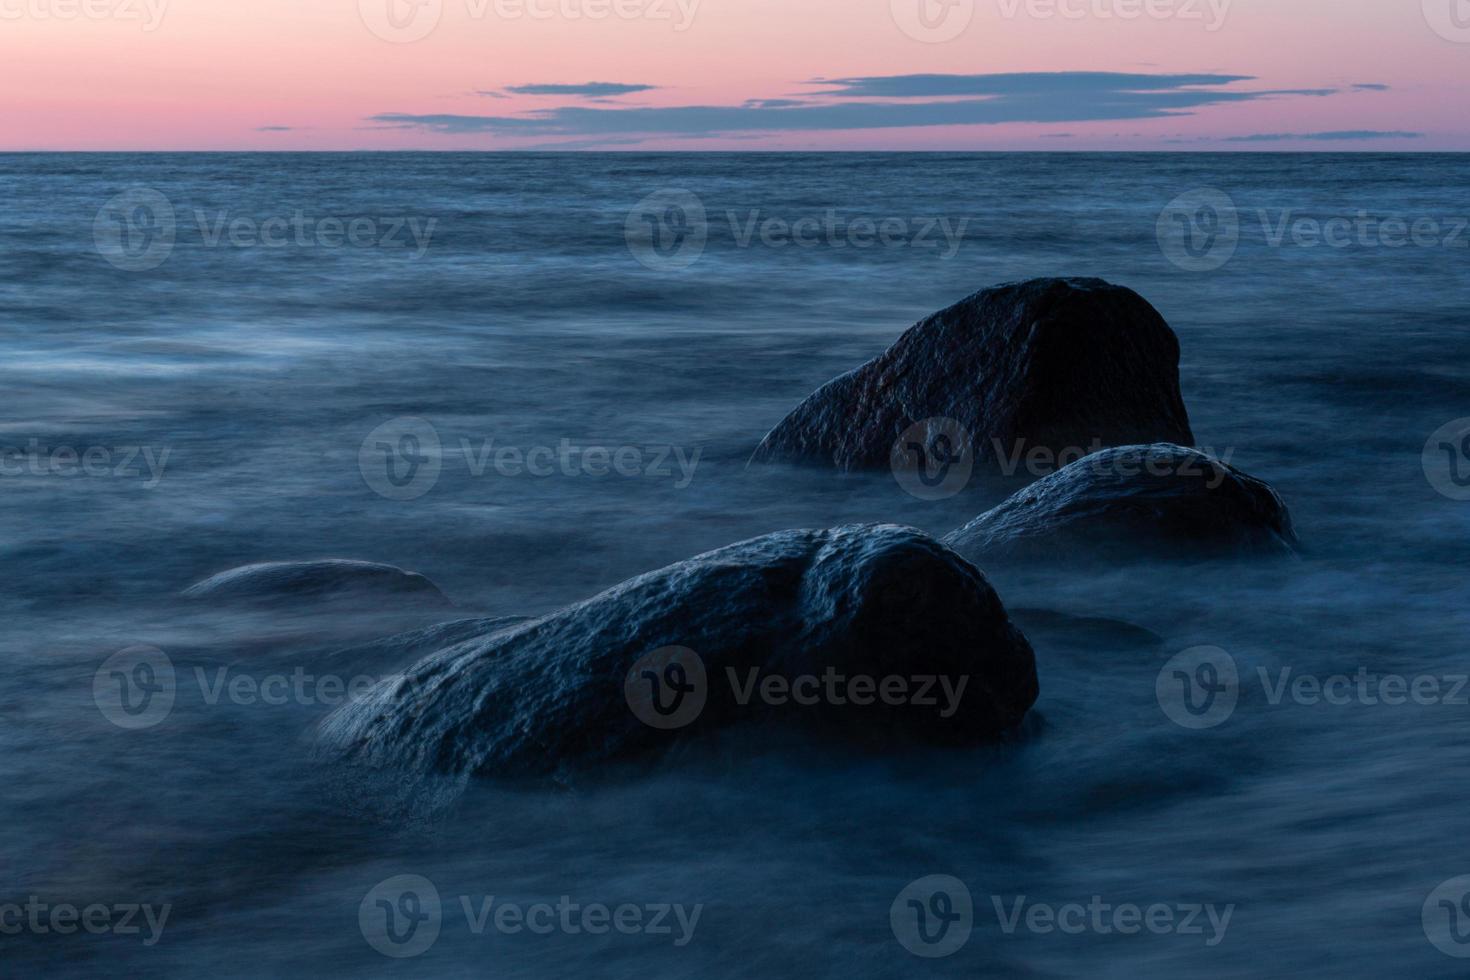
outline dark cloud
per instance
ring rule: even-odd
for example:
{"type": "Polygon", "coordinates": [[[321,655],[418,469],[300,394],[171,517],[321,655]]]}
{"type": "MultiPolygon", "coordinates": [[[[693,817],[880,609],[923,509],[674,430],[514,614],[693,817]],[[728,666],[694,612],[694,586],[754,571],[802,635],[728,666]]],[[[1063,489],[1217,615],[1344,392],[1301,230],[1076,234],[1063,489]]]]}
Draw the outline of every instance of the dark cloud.
{"type": "Polygon", "coordinates": [[[257,127],[256,132],[289,132],[294,131],[295,127],[275,125],[265,126],[257,127]]]}
{"type": "Polygon", "coordinates": [[[979,75],[914,75],[827,80],[814,83],[830,86],[828,102],[755,101],[737,106],[687,106],[608,108],[566,106],[511,116],[382,112],[370,121],[401,128],[419,128],[442,133],[486,133],[542,137],[616,135],[709,136],[757,132],[829,131],[1011,123],[1054,123],[1155,118],[1190,114],[1201,107],[1281,97],[1332,95],[1335,89],[1249,90],[1228,87],[1253,79],[1236,75],[1149,75],[1096,72],[979,75]]]}
{"type": "Polygon", "coordinates": [[[1389,91],[1390,85],[1379,83],[1356,83],[1352,87],[1357,90],[1376,91],[1389,91]]]}
{"type": "Polygon", "coordinates": [[[650,85],[598,82],[591,82],[580,84],[530,84],[507,87],[506,91],[515,95],[605,98],[656,90],[657,86],[650,85]]]}
{"type": "Polygon", "coordinates": [[[824,79],[815,79],[809,84],[835,87],[819,94],[847,97],[885,98],[931,98],[953,96],[1010,96],[1076,94],[1093,94],[1110,91],[1155,92],[1179,89],[1218,86],[1254,80],[1251,76],[1211,74],[1148,74],[1101,72],[1036,72],[969,75],[925,74],[824,79]]]}
{"type": "Polygon", "coordinates": [[[1399,131],[1352,130],[1309,133],[1256,134],[1226,138],[1225,142],[1255,143],[1297,141],[1308,141],[1331,142],[1345,141],[1403,139],[1421,139],[1425,137],[1423,133],[1399,131]]]}

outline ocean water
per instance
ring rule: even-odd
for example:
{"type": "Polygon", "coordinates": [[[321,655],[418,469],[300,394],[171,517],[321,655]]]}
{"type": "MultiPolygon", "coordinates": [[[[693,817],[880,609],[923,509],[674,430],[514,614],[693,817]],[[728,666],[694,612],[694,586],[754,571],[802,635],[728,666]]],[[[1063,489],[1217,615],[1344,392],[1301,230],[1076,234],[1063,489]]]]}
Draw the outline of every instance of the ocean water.
{"type": "Polygon", "coordinates": [[[1439,429],[1470,414],[1470,193],[1464,157],[1428,155],[157,155],[0,155],[0,481],[4,828],[0,841],[0,974],[15,975],[670,977],[694,976],[1462,976],[1470,853],[1464,772],[1470,764],[1467,531],[1455,437],[1441,467],[1439,429]],[[311,732],[335,703],[317,684],[268,704],[247,692],[270,678],[378,676],[403,665],[334,650],[450,617],[541,614],[687,556],[772,530],[886,520],[944,534],[997,501],[1003,490],[986,483],[939,502],[908,496],[891,476],[744,467],[751,448],[808,391],[879,352],[917,319],[992,283],[1045,275],[1099,276],[1138,290],[1180,335],[1182,387],[1198,442],[1280,490],[1304,545],[1295,563],[985,570],[1008,606],[1129,622],[1159,639],[1108,626],[1032,627],[1042,693],[1023,732],[984,749],[854,755],[835,746],[766,744],[734,734],[709,751],[645,762],[556,789],[475,784],[444,808],[406,810],[394,780],[346,772],[312,755],[311,732]],[[224,612],[176,597],[192,581],[247,562],[325,557],[385,561],[427,574],[455,600],[456,610],[224,612]],[[478,929],[473,914],[490,895],[496,903],[699,908],[693,927],[628,931],[478,929]],[[1223,650],[1240,674],[1235,709],[1208,730],[1177,724],[1156,691],[1172,657],[1200,646],[1223,650]],[[109,656],[140,644],[166,653],[177,681],[171,711],[144,727],[120,727],[98,705],[109,656]],[[411,957],[384,956],[362,931],[379,884],[402,874],[428,878],[441,898],[437,939],[411,957]],[[962,881],[973,905],[967,941],[943,958],[916,957],[900,923],[909,884],[936,874],[962,881]],[[8,929],[4,903],[53,905],[169,908],[162,929],[8,929]],[[409,434],[436,469],[387,480],[373,453],[409,434]],[[1338,704],[1278,686],[1301,678],[1369,678],[1338,704]],[[1383,677],[1435,682],[1438,695],[1384,704],[1383,677]],[[1124,929],[1117,908],[1165,909],[1176,927],[1124,929]]]}

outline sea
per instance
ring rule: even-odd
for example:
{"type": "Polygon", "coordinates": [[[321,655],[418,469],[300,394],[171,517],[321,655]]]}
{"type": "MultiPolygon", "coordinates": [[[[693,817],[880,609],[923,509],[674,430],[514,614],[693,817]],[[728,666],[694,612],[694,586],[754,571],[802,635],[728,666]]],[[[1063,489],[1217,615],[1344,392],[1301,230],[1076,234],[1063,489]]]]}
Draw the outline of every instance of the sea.
{"type": "Polygon", "coordinates": [[[1470,172],[1464,156],[1425,154],[629,154],[0,154],[0,780],[0,973],[5,976],[416,977],[1459,977],[1470,949],[1470,292],[1470,172]],[[983,569],[1036,648],[1041,695],[1021,729],[985,747],[880,751],[731,732],[717,744],[547,786],[475,780],[435,806],[408,805],[393,774],[352,771],[315,751],[315,728],[360,682],[399,671],[370,641],[452,618],[541,615],[678,560],[774,530],[880,521],[947,534],[1008,493],[983,481],[936,500],[887,473],[746,464],[761,437],[813,389],[881,352],[914,322],[989,285],[1042,276],[1102,277],[1146,297],[1180,336],[1182,391],[1198,445],[1277,488],[1301,538],[1300,558],[1270,563],[1129,561],[983,569]],[[455,607],[230,609],[179,597],[190,583],[246,563],[320,558],[386,562],[429,576],[455,607]],[[1180,663],[1203,657],[1232,674],[1221,705],[1200,716],[1168,696],[1180,663]],[[117,655],[142,648],[161,701],[141,714],[119,711],[117,655]]]}

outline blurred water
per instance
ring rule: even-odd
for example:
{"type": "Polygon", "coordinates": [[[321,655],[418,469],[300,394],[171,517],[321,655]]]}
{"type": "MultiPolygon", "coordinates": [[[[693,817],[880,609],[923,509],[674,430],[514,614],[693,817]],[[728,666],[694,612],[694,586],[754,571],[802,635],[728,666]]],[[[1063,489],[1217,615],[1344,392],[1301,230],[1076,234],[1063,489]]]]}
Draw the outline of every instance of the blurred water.
{"type": "Polygon", "coordinates": [[[126,936],[0,935],[5,972],[261,975],[529,976],[844,975],[1200,976],[1460,974],[1424,935],[1420,906],[1441,881],[1470,872],[1460,771],[1469,760],[1466,705],[1272,705],[1254,672],[1465,674],[1467,507],[1434,491],[1419,458],[1430,433],[1470,411],[1470,234],[1454,232],[1470,209],[1463,157],[1423,155],[356,155],[0,155],[0,340],[3,547],[5,826],[0,901],[172,903],[159,943],[126,936]],[[937,504],[908,498],[886,473],[864,478],[743,467],[757,440],[813,387],[884,349],[907,324],[985,285],[1038,275],[1097,275],[1135,288],[1181,335],[1183,389],[1198,440],[1282,491],[1309,553],[1292,567],[992,572],[1006,603],[1129,620],[1165,637],[1159,649],[1080,631],[1034,630],[1043,692],[1024,738],[982,751],[882,758],[756,750],[735,740],[718,755],[555,792],[479,787],[430,824],[381,818],[383,793],[310,762],[309,731],[329,706],[209,703],[193,672],[383,671],[321,652],[437,618],[405,608],[367,617],[213,615],[171,598],[195,579],[249,561],[336,556],[390,562],[428,574],[470,615],[537,614],[691,554],[777,528],[884,519],[945,533],[995,499],[986,487],[937,504]],[[655,935],[474,935],[458,911],[458,896],[705,905],[688,946],[655,935]],[[1209,948],[1200,936],[1005,932],[992,905],[1028,901],[1234,904],[1225,940],[1209,948]],[[1154,679],[1171,655],[1201,643],[1227,649],[1248,679],[1233,717],[1209,732],[1179,728],[1158,707],[1154,679]],[[444,928],[434,948],[409,961],[380,957],[358,931],[358,906],[373,884],[404,872],[429,877],[446,901],[444,928]],[[139,642],[166,650],[182,678],[172,715],[148,730],[118,730],[93,703],[92,676],[107,655],[139,642]],[[894,939],[888,906],[908,882],[933,873],[961,878],[975,895],[975,936],[951,958],[921,962],[894,939]],[[1170,261],[1155,236],[1161,209],[1199,187],[1225,192],[1238,210],[1239,246],[1223,268],[1191,272],[1170,261]],[[628,247],[626,219],[646,196],[678,188],[696,194],[710,219],[704,254],[682,271],[645,267],[628,247]],[[439,478],[415,500],[374,493],[358,463],[365,438],[403,416],[426,419],[443,449],[439,478]],[[174,246],[154,269],[118,268],[98,250],[95,225],[113,196],[140,186],[163,195],[176,222],[174,246]],[[671,446],[667,475],[500,475],[481,453],[562,445],[637,448],[643,466],[671,446]],[[209,243],[220,221],[290,219],[366,218],[407,246],[209,243]],[[1434,219],[1437,244],[1273,245],[1274,223],[1291,216],[1434,219]],[[741,244],[749,218],[822,221],[903,221],[903,246],[741,244]],[[27,446],[103,450],[93,473],[14,471],[27,446]],[[953,256],[911,242],[930,222],[965,231],[953,256]]]}

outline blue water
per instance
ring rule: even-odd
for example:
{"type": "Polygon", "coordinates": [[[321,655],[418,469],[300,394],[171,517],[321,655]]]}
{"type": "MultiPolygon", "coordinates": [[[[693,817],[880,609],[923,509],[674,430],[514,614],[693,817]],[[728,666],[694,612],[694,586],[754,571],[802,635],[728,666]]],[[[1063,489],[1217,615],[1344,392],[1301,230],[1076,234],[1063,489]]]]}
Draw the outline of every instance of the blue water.
{"type": "MultiPolygon", "coordinates": [[[[7,975],[422,976],[1302,976],[1463,975],[1426,934],[1420,910],[1441,882],[1469,873],[1469,705],[1271,703],[1256,671],[1449,677],[1467,672],[1469,505],[1435,491],[1420,460],[1430,433],[1470,410],[1470,232],[1454,232],[1470,209],[1464,157],[1425,155],[0,155],[0,448],[10,452],[2,486],[0,765],[6,783],[0,902],[170,904],[162,936],[0,933],[0,971],[7,975]],[[1180,334],[1184,396],[1198,440],[1277,488],[1290,506],[1306,554],[1290,566],[990,571],[1006,604],[1126,620],[1164,638],[1155,648],[1108,633],[1034,631],[1043,693],[1022,736],[984,750],[878,757],[740,745],[556,790],[474,786],[450,809],[408,819],[381,787],[311,758],[311,728],[331,708],[310,697],[273,705],[211,701],[194,675],[372,674],[397,667],[328,652],[445,617],[405,608],[365,615],[223,614],[174,599],[190,582],[244,562],[332,556],[389,562],[427,574],[469,615],[539,614],[697,552],[775,529],[883,519],[946,533],[994,502],[985,488],[934,504],[906,496],[892,478],[743,468],[750,449],[806,392],[884,349],[905,326],[983,286],[1038,275],[1098,276],[1135,288],[1180,334]],[[703,905],[690,942],[649,934],[473,934],[457,896],[508,901],[703,905]],[[993,906],[1027,902],[1234,906],[1224,937],[1004,929],[993,906]],[[166,651],[181,679],[171,715],[143,731],[113,726],[93,702],[93,675],[107,656],[138,643],[166,651]],[[399,873],[428,877],[445,900],[442,934],[422,956],[390,960],[364,941],[358,907],[374,884],[399,873]],[[1233,716],[1207,732],[1174,725],[1154,695],[1161,666],[1199,644],[1228,650],[1247,679],[1233,716]],[[888,907],[908,882],[937,873],[961,879],[974,898],[974,935],[951,957],[918,960],[894,937],[888,907]],[[1190,272],[1171,261],[1155,232],[1161,209],[1199,187],[1223,191],[1238,209],[1239,245],[1222,268],[1190,272]],[[647,195],[676,188],[697,195],[709,218],[705,251],[686,269],[647,268],[628,243],[627,216],[647,195]],[[374,492],[358,458],[374,428],[403,416],[426,420],[443,449],[438,481],[411,501],[374,492]],[[667,450],[667,474],[501,474],[480,452],[562,445],[636,448],[643,466],[667,450]],[[133,187],[163,194],[175,223],[173,245],[154,268],[139,269],[108,231],[109,199],[133,187]],[[1437,234],[1394,248],[1375,236],[1340,247],[1272,240],[1283,211],[1292,217],[1432,219],[1437,234]],[[824,222],[830,209],[838,223],[901,221],[891,244],[741,242],[749,218],[824,222]],[[269,247],[249,231],[300,213],[315,231],[269,247]],[[356,245],[316,236],[326,218],[373,221],[356,245]],[[913,247],[924,226],[964,229],[954,246],[913,247]],[[29,445],[57,464],[15,468],[29,445]],[[89,474],[63,451],[99,450],[89,474]]],[[[144,250],[160,240],[159,214],[132,212],[144,250]]]]}

